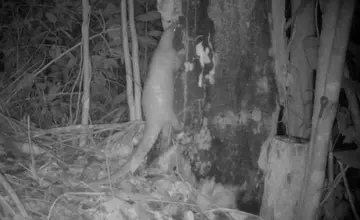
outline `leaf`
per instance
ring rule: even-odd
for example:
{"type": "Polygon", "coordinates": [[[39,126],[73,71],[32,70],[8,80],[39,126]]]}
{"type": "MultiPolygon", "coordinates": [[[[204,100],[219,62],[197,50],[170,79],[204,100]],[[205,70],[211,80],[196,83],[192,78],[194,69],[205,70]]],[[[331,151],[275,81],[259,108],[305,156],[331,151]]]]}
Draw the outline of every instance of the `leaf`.
{"type": "Polygon", "coordinates": [[[104,46],[103,41],[100,42],[96,43],[92,50],[94,51],[92,52],[97,52],[103,50],[103,46],[104,48],[103,44],[104,46]]]}
{"type": "Polygon", "coordinates": [[[50,22],[55,23],[57,22],[57,19],[55,15],[49,12],[46,12],[45,15],[50,22]]]}
{"type": "Polygon", "coordinates": [[[343,140],[343,144],[351,144],[353,142],[353,138],[350,136],[345,136],[345,138],[343,140]]]}
{"type": "Polygon", "coordinates": [[[61,48],[58,46],[56,46],[56,58],[60,56],[61,54],[61,48]]]}
{"type": "Polygon", "coordinates": [[[105,59],[103,62],[105,70],[106,69],[110,69],[117,68],[119,67],[116,60],[111,58],[107,58],[109,59],[105,59]]]}
{"type": "Polygon", "coordinates": [[[354,126],[351,126],[342,131],[340,129],[340,133],[344,136],[345,136],[345,140],[344,138],[343,143],[352,143],[354,139],[355,136],[356,138],[356,128],[355,130],[354,126]]]}
{"type": "Polygon", "coordinates": [[[155,47],[156,46],[158,41],[150,37],[142,37],[140,36],[138,37],[139,43],[145,44],[143,45],[153,46],[155,47]]]}
{"type": "Polygon", "coordinates": [[[121,47],[122,46],[122,42],[121,39],[117,39],[115,40],[114,40],[110,42],[109,43],[110,47],[115,47],[113,46],[119,47],[120,46],[121,47]]]}
{"type": "Polygon", "coordinates": [[[156,37],[160,37],[161,36],[163,32],[161,31],[155,30],[150,31],[148,32],[148,36],[156,37]]]}
{"type": "Polygon", "coordinates": [[[347,118],[348,112],[347,114],[347,109],[341,108],[337,111],[336,116],[338,128],[340,132],[341,133],[345,133],[345,132],[347,125],[347,118]]]}
{"type": "Polygon", "coordinates": [[[124,55],[121,47],[113,47],[115,48],[111,48],[111,50],[110,50],[114,57],[115,56],[116,58],[120,58],[123,63],[124,55]]]}
{"type": "Polygon", "coordinates": [[[117,57],[118,58],[123,58],[124,56],[123,52],[122,43],[121,39],[116,39],[109,43],[110,48],[110,52],[112,55],[117,57]]]}
{"type": "Polygon", "coordinates": [[[65,27],[59,27],[58,31],[59,30],[60,31],[66,36],[70,39],[73,40],[74,39],[69,32],[70,31],[64,30],[69,28],[65,27]]]}
{"type": "Polygon", "coordinates": [[[334,157],[342,163],[346,165],[348,165],[354,168],[360,169],[360,152],[356,150],[349,150],[345,151],[340,151],[334,152],[334,157]]]}
{"type": "Polygon", "coordinates": [[[56,45],[52,45],[50,49],[49,54],[53,59],[57,58],[61,53],[61,49],[60,47],[56,45]]]}
{"type": "Polygon", "coordinates": [[[120,94],[115,97],[112,102],[115,103],[119,104],[125,102],[126,100],[126,95],[124,92],[120,94]]]}
{"type": "Polygon", "coordinates": [[[56,118],[61,118],[64,114],[58,107],[54,106],[52,106],[50,110],[51,110],[52,115],[56,118]]]}
{"type": "Polygon", "coordinates": [[[112,79],[116,78],[116,77],[113,71],[111,69],[110,71],[104,70],[102,73],[107,77],[105,78],[112,79]]]}
{"type": "Polygon", "coordinates": [[[98,75],[94,77],[94,82],[95,82],[97,83],[92,83],[91,90],[94,93],[92,94],[96,94],[99,93],[100,95],[103,90],[103,87],[106,86],[106,78],[105,80],[103,76],[98,76],[98,75]]]}
{"type": "Polygon", "coordinates": [[[72,68],[76,65],[77,61],[77,60],[73,55],[69,60],[67,64],[66,63],[66,68],[72,68]]]}
{"type": "Polygon", "coordinates": [[[46,40],[51,41],[54,43],[55,43],[59,40],[58,39],[57,37],[53,37],[50,36],[46,37],[46,40]]]}
{"type": "Polygon", "coordinates": [[[210,208],[211,202],[210,200],[209,202],[209,198],[211,198],[211,195],[215,186],[215,182],[213,177],[212,179],[208,180],[204,180],[201,187],[200,188],[200,192],[197,196],[196,200],[196,204],[200,209],[200,210],[204,211],[208,209],[209,206],[210,208]]]}
{"type": "Polygon", "coordinates": [[[110,29],[114,29],[107,32],[109,36],[112,40],[121,39],[122,39],[121,33],[120,31],[120,27],[122,27],[118,24],[113,24],[115,25],[112,25],[108,28],[110,29]]]}
{"type": "Polygon", "coordinates": [[[91,57],[92,61],[97,63],[102,61],[103,59],[104,61],[104,57],[99,55],[92,55],[91,57]]]}
{"type": "Polygon", "coordinates": [[[136,203],[135,206],[136,213],[138,214],[139,219],[148,220],[152,219],[151,218],[151,217],[150,213],[145,210],[141,205],[140,203],[136,203]]]}
{"type": "Polygon", "coordinates": [[[49,90],[47,98],[49,102],[50,102],[57,97],[56,94],[60,87],[55,85],[52,85],[49,89],[49,90]]]}
{"type": "Polygon", "coordinates": [[[184,220],[194,220],[195,218],[194,213],[190,210],[189,210],[185,212],[184,215],[184,220]]]}
{"type": "Polygon", "coordinates": [[[343,85],[346,86],[352,90],[358,95],[360,95],[360,83],[357,82],[353,80],[349,79],[344,79],[343,81],[343,85]]]}
{"type": "Polygon", "coordinates": [[[33,81],[35,77],[34,76],[33,74],[27,74],[23,76],[25,77],[21,80],[20,84],[21,84],[23,89],[30,87],[33,85],[33,81]]]}
{"type": "Polygon", "coordinates": [[[103,16],[106,17],[110,16],[115,13],[118,13],[119,11],[119,7],[116,7],[113,3],[109,2],[106,7],[103,11],[103,16]]]}
{"type": "Polygon", "coordinates": [[[121,26],[119,24],[120,22],[118,21],[121,21],[121,16],[120,16],[117,14],[112,16],[109,18],[110,19],[106,21],[106,25],[107,27],[111,27],[113,25],[117,25],[121,26]]]}
{"type": "Polygon", "coordinates": [[[40,32],[40,30],[36,30],[35,29],[34,34],[30,39],[31,42],[35,42],[39,40],[43,40],[44,36],[46,33],[44,32],[40,32]]]}
{"type": "Polygon", "coordinates": [[[350,208],[349,203],[347,201],[341,200],[343,201],[340,201],[337,205],[335,209],[336,216],[335,219],[346,219],[344,218],[348,215],[350,208]]]}
{"type": "MultiPolygon", "coordinates": [[[[46,84],[44,83],[37,83],[36,85],[36,89],[37,88],[41,90],[44,90],[46,88],[46,84]]],[[[39,95],[41,95],[40,93],[39,95]]]]}
{"type": "Polygon", "coordinates": [[[14,220],[26,220],[25,217],[20,214],[16,214],[12,217],[14,217],[14,220]]]}
{"type": "Polygon", "coordinates": [[[136,16],[136,20],[141,21],[152,21],[160,19],[161,17],[159,12],[154,10],[155,11],[150,11],[144,14],[136,16]]]}

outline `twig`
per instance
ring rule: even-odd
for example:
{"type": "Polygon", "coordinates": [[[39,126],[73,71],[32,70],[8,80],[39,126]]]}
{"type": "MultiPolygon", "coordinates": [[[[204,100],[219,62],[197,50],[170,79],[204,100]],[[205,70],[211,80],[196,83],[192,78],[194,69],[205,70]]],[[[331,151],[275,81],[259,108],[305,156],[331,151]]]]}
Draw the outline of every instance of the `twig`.
{"type": "MultiPolygon", "coordinates": [[[[67,50],[65,51],[57,57],[52,60],[45,65],[41,68],[40,68],[32,73],[32,74],[34,78],[50,66],[63,57],[71,51],[72,51],[83,44],[81,43],[83,42],[79,42],[67,50]]],[[[119,28],[110,28],[105,31],[95,34],[88,39],[91,40],[102,35],[103,34],[107,32],[116,31],[114,30],[119,30],[119,28]]],[[[17,87],[20,88],[15,91],[13,91],[13,95],[14,95],[23,87],[17,87]]],[[[6,102],[8,102],[7,100],[6,102]]]]}
{"type": "Polygon", "coordinates": [[[127,19],[126,4],[126,0],[122,0],[121,3],[121,19],[123,46],[124,58],[125,62],[126,76],[127,101],[129,108],[129,112],[130,120],[134,120],[136,119],[136,115],[133,90],[133,76],[130,58],[129,47],[128,39],[127,26],[127,19]]]}
{"type": "Polygon", "coordinates": [[[77,195],[94,196],[104,196],[105,194],[106,193],[90,192],[78,192],[76,193],[72,192],[68,192],[63,194],[59,196],[58,196],[52,204],[49,210],[49,212],[46,219],[49,220],[51,219],[51,214],[57,202],[63,197],[65,197],[71,195],[77,195]]]}
{"type": "MultiPolygon", "coordinates": [[[[148,53],[148,47],[147,43],[144,47],[144,53],[143,68],[146,71],[148,68],[148,57],[147,59],[148,53]]],[[[145,38],[149,37],[148,36],[148,21],[145,21],[145,38]]],[[[145,5],[145,11],[148,12],[148,3],[146,0],[145,5]]]]}
{"type": "MultiPolygon", "coordinates": [[[[82,64],[83,70],[82,72],[83,76],[83,83],[82,110],[81,115],[82,113],[81,124],[84,125],[88,125],[89,121],[90,98],[90,94],[91,70],[91,65],[89,47],[89,32],[90,14],[91,8],[88,0],[82,0],[83,12],[83,17],[82,15],[83,20],[82,27],[81,31],[82,29],[83,53],[83,66],[82,64]]],[[[84,137],[81,137],[79,146],[81,147],[85,146],[86,142],[86,137],[82,136],[84,137]]]]}
{"type": "Polygon", "coordinates": [[[29,216],[27,212],[22,203],[15,192],[6,179],[3,175],[4,174],[0,173],[0,182],[3,187],[8,194],[9,194],[11,198],[14,202],[16,205],[16,206],[20,212],[23,217],[27,217],[29,216]]]}
{"type": "MultiPolygon", "coordinates": [[[[111,140],[111,138],[108,138],[107,140],[105,150],[106,148],[106,158],[105,156],[106,162],[106,168],[108,180],[110,188],[111,191],[113,196],[115,195],[114,192],[112,184],[110,170],[109,155],[108,156],[109,152],[109,147],[111,140]]],[[[112,132],[113,134],[113,131],[112,132]]]]}
{"type": "Polygon", "coordinates": [[[28,121],[27,126],[28,124],[27,128],[28,132],[27,132],[29,148],[30,148],[30,154],[31,160],[30,171],[36,180],[38,180],[39,179],[37,175],[36,168],[36,163],[34,157],[34,152],[32,143],[30,135],[30,115],[29,117],[28,115],[27,120],[28,118],[27,123],[28,121]]]}
{"type": "MultiPolygon", "coordinates": [[[[333,149],[333,145],[334,145],[331,139],[330,138],[329,145],[328,162],[327,161],[328,167],[328,184],[332,184],[334,180],[334,160],[333,149]]],[[[328,198],[329,200],[328,205],[329,203],[329,207],[328,211],[333,215],[335,208],[335,195],[330,193],[328,198]],[[332,195],[331,197],[329,196],[332,195]]]]}
{"type": "Polygon", "coordinates": [[[0,196],[0,206],[4,209],[5,209],[4,211],[11,214],[12,216],[16,216],[16,212],[15,211],[9,204],[1,194],[0,196]]]}
{"type": "Polygon", "coordinates": [[[301,0],[301,2],[299,6],[296,10],[295,12],[289,20],[285,23],[284,27],[284,31],[286,31],[295,21],[298,16],[302,13],[304,9],[307,5],[307,4],[311,2],[312,1],[306,0],[301,0]]]}
{"type": "Polygon", "coordinates": [[[356,220],[360,220],[360,219],[355,207],[352,195],[350,191],[347,179],[345,173],[343,164],[339,161],[338,162],[340,167],[344,182],[344,184],[348,197],[349,202],[353,213],[356,220]]]}
{"type": "MultiPolygon", "coordinates": [[[[320,206],[322,206],[329,198],[340,182],[342,177],[343,177],[343,174],[341,173],[339,173],[331,184],[330,183],[329,189],[328,191],[324,197],[325,198],[321,201],[320,206]]],[[[349,167],[346,167],[344,171],[345,173],[349,167]]]]}

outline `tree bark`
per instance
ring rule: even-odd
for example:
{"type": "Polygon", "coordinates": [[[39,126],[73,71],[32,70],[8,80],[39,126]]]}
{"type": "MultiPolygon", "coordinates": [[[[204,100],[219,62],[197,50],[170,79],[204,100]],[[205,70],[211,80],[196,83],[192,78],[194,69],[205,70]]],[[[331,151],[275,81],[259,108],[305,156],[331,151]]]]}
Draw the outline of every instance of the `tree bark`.
{"type": "Polygon", "coordinates": [[[290,54],[288,67],[288,71],[291,76],[290,84],[288,87],[287,104],[284,110],[284,115],[283,120],[286,125],[287,131],[287,135],[305,138],[309,138],[311,129],[311,118],[313,98],[313,70],[309,64],[304,50],[304,46],[303,42],[306,37],[315,35],[314,16],[314,1],[311,0],[309,3],[301,4],[302,0],[291,0],[292,16],[296,16],[293,24],[291,27],[292,36],[288,46],[290,54]],[[295,14],[296,10],[301,10],[301,13],[295,14]],[[305,7],[302,9],[298,8],[300,7],[305,7]]]}
{"type": "Polygon", "coordinates": [[[188,149],[194,172],[198,178],[215,177],[216,182],[239,186],[245,186],[241,190],[238,198],[240,209],[258,215],[260,208],[262,193],[261,173],[257,164],[262,144],[268,138],[272,125],[273,113],[276,108],[276,94],[275,77],[272,65],[273,61],[269,53],[270,39],[268,16],[269,5],[267,0],[261,0],[223,1],[211,0],[207,6],[201,4],[208,1],[202,1],[194,8],[195,1],[183,6],[186,18],[187,31],[190,37],[190,52],[187,57],[193,69],[177,79],[175,98],[178,114],[185,114],[185,125],[196,130],[194,146],[188,149]]]}
{"type": "Polygon", "coordinates": [[[301,187],[303,179],[305,166],[305,153],[308,145],[306,141],[297,138],[281,137],[278,136],[272,140],[268,155],[268,172],[266,173],[263,199],[262,201],[261,216],[265,219],[287,220],[294,219],[296,207],[301,191],[301,187]]]}

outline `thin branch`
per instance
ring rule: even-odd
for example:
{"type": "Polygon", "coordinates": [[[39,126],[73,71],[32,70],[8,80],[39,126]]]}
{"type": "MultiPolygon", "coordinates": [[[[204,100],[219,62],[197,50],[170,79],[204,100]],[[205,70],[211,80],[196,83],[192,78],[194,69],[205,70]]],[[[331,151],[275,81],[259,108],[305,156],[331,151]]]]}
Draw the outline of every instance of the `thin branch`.
{"type": "Polygon", "coordinates": [[[136,120],[140,120],[142,119],[141,98],[141,83],[140,76],[139,63],[138,46],[138,42],[135,24],[134,17],[134,5],[133,0],[128,0],[129,18],[129,22],[131,34],[132,42],[132,63],[134,79],[135,95],[135,114],[136,120]]]}
{"type": "MultiPolygon", "coordinates": [[[[83,8],[83,21],[82,26],[83,56],[83,82],[82,111],[82,115],[81,124],[84,125],[88,125],[89,120],[90,100],[90,93],[91,71],[91,65],[89,47],[89,32],[90,14],[91,8],[88,0],[82,0],[83,8]]],[[[82,136],[80,143],[80,147],[84,146],[86,143],[86,138],[82,136]]]]}
{"type": "Polygon", "coordinates": [[[133,76],[130,57],[129,48],[128,38],[127,27],[127,21],[126,0],[122,0],[121,3],[121,16],[122,30],[123,48],[125,64],[126,72],[126,81],[127,87],[126,85],[127,91],[127,101],[129,108],[129,114],[130,120],[136,120],[136,111],[134,103],[133,84],[133,76]]]}
{"type": "Polygon", "coordinates": [[[343,178],[345,187],[348,197],[348,198],[350,205],[351,208],[353,213],[356,220],[360,220],[360,218],[356,210],[356,208],[354,204],[353,197],[350,191],[347,179],[345,174],[345,170],[343,165],[339,160],[338,162],[340,166],[341,171],[343,178]]]}
{"type": "Polygon", "coordinates": [[[20,212],[23,217],[25,217],[29,216],[25,208],[15,192],[4,176],[3,176],[0,171],[0,183],[11,198],[20,212]]]}

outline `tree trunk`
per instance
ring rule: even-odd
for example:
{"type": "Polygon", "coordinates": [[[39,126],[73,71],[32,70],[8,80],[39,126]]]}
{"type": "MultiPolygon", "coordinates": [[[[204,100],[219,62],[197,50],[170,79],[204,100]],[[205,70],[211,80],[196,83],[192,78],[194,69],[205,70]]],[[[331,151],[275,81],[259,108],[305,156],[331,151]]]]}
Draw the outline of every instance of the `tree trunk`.
{"type": "Polygon", "coordinates": [[[198,5],[191,1],[188,6],[184,3],[183,9],[186,19],[187,31],[190,38],[189,52],[186,56],[193,69],[177,79],[176,86],[176,109],[188,128],[196,130],[194,146],[188,149],[194,172],[198,178],[215,177],[216,181],[221,183],[242,186],[239,191],[238,204],[241,210],[257,214],[259,213],[262,195],[262,175],[257,163],[263,143],[269,136],[272,125],[274,112],[276,108],[276,94],[275,77],[273,69],[273,61],[269,53],[270,45],[270,29],[268,19],[269,4],[267,0],[218,1],[213,0],[207,5],[203,5],[208,1],[200,1],[198,5]]]}

